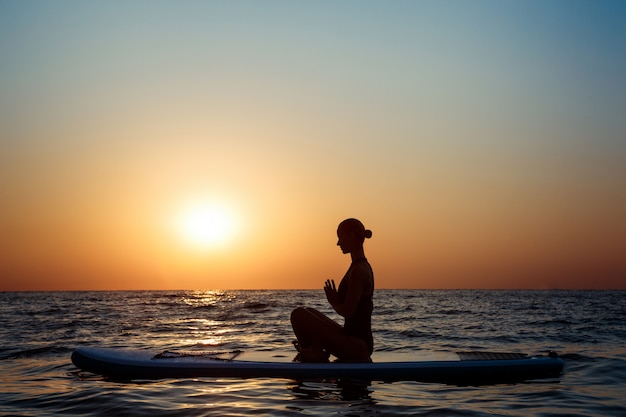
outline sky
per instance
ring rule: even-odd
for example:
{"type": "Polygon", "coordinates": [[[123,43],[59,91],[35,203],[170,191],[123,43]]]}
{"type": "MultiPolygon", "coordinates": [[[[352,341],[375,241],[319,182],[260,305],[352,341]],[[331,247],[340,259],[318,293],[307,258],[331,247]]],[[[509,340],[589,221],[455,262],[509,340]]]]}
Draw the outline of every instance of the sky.
{"type": "Polygon", "coordinates": [[[379,288],[450,289],[626,289],[626,3],[622,1],[532,0],[514,2],[492,1],[106,1],[0,1],[0,290],[269,289],[321,289],[326,278],[341,279],[351,260],[336,247],[336,226],[344,218],[357,217],[374,233],[364,246],[379,288]]]}

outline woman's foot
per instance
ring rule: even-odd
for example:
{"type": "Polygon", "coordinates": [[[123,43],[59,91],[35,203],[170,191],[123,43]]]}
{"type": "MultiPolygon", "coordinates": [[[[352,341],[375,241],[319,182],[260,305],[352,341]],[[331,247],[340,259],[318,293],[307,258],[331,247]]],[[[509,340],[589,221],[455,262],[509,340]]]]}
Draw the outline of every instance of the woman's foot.
{"type": "Polygon", "coordinates": [[[329,358],[330,354],[320,347],[303,347],[296,341],[292,342],[298,353],[294,359],[294,361],[300,362],[317,363],[325,363],[329,362],[329,358]]]}

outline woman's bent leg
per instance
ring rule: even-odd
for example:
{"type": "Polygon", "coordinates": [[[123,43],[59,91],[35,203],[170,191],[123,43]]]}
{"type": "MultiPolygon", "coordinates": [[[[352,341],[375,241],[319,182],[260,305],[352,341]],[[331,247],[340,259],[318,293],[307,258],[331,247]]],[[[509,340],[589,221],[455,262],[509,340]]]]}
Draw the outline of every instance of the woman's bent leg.
{"type": "Polygon", "coordinates": [[[324,362],[328,360],[329,355],[324,346],[324,340],[323,333],[329,329],[337,327],[341,329],[339,325],[318,311],[314,309],[302,307],[298,307],[291,313],[291,321],[294,332],[298,340],[296,347],[299,352],[299,358],[304,362],[324,362]]]}
{"type": "Polygon", "coordinates": [[[338,324],[317,310],[311,308],[299,307],[294,310],[291,315],[291,321],[293,329],[299,343],[299,348],[303,360],[317,361],[321,358],[327,358],[329,353],[342,360],[351,361],[369,361],[369,353],[365,342],[357,338],[345,334],[343,327],[338,324]]]}

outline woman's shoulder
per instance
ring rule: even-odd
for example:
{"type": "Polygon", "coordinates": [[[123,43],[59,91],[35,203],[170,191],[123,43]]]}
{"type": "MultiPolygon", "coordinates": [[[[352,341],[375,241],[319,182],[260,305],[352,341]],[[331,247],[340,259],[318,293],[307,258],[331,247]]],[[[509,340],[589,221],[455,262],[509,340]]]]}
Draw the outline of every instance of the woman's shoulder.
{"type": "Polygon", "coordinates": [[[363,278],[372,276],[373,274],[372,269],[370,265],[367,261],[361,261],[353,264],[351,268],[351,277],[363,277],[363,278]]]}

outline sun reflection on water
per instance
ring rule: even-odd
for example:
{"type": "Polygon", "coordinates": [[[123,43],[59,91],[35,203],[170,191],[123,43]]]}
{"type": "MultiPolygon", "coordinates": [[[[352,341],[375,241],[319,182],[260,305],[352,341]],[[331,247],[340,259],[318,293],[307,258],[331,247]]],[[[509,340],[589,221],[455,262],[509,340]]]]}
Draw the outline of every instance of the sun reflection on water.
{"type": "Polygon", "coordinates": [[[221,291],[211,290],[209,291],[195,291],[187,295],[182,298],[182,302],[192,307],[211,307],[216,306],[219,302],[223,301],[227,301],[236,297],[232,294],[221,291]]]}

